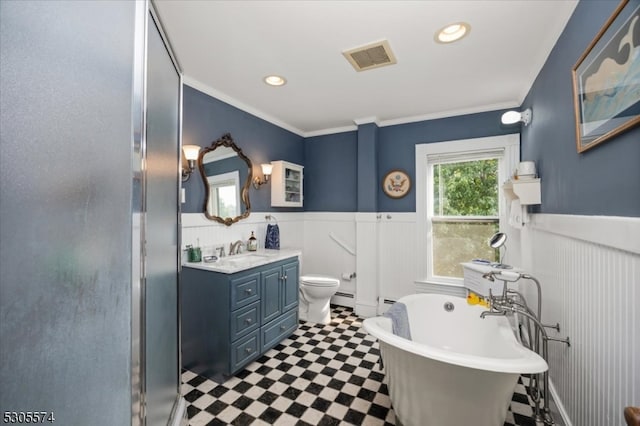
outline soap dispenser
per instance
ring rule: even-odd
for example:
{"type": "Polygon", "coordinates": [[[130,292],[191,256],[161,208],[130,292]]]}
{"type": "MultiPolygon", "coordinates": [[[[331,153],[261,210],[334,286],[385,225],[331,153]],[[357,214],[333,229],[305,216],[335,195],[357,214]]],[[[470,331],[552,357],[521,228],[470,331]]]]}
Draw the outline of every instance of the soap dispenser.
{"type": "Polygon", "coordinates": [[[247,248],[248,251],[256,251],[257,249],[257,239],[254,234],[254,230],[253,232],[252,230],[251,235],[248,241],[247,248]]]}

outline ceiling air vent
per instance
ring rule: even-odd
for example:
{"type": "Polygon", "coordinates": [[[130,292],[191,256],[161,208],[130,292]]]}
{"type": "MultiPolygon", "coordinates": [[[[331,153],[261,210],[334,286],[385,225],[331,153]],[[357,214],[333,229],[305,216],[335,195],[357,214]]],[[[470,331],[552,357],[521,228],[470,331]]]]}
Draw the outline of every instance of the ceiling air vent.
{"type": "Polygon", "coordinates": [[[362,46],[342,52],[345,57],[357,71],[362,71],[376,68],[388,65],[395,64],[397,61],[389,45],[388,41],[384,40],[383,41],[377,42],[362,46]]]}

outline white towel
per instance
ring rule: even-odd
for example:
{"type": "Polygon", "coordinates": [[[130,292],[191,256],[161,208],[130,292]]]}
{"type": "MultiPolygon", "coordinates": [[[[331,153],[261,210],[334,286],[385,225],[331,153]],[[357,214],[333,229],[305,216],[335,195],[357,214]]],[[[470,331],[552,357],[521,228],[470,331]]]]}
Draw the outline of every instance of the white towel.
{"type": "Polygon", "coordinates": [[[509,225],[517,229],[522,229],[524,220],[523,219],[523,209],[519,199],[515,199],[511,201],[509,212],[509,225]]]}
{"type": "Polygon", "coordinates": [[[411,340],[410,326],[408,317],[407,308],[405,304],[400,302],[396,302],[382,315],[390,318],[392,322],[392,331],[394,334],[409,340],[411,340]]]}

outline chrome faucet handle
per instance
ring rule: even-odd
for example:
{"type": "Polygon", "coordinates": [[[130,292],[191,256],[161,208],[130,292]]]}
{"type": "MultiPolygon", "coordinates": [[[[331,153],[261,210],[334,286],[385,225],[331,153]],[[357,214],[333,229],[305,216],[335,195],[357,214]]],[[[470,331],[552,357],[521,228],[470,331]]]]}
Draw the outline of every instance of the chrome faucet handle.
{"type": "Polygon", "coordinates": [[[218,251],[218,257],[225,257],[225,253],[224,246],[221,246],[214,249],[218,251]]]}

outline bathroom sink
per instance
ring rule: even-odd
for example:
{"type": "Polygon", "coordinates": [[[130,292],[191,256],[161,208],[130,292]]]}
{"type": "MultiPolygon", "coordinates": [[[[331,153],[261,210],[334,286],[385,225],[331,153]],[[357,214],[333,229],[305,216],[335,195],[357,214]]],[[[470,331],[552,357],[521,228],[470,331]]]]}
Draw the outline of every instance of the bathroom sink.
{"type": "Polygon", "coordinates": [[[299,257],[301,253],[299,250],[293,249],[273,250],[267,249],[256,252],[245,252],[234,255],[229,255],[219,258],[212,262],[201,262],[195,263],[185,262],[182,266],[187,267],[201,269],[228,274],[233,274],[245,270],[294,257],[299,257]]]}
{"type": "Polygon", "coordinates": [[[256,262],[267,258],[270,256],[260,254],[252,253],[247,254],[234,255],[219,259],[219,263],[224,264],[242,264],[256,262]]]}

